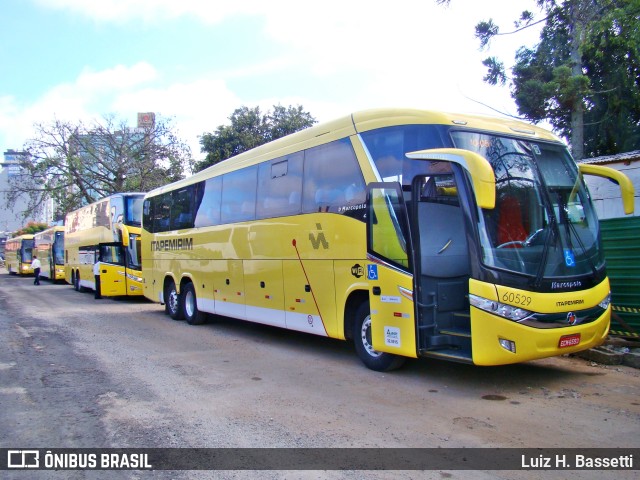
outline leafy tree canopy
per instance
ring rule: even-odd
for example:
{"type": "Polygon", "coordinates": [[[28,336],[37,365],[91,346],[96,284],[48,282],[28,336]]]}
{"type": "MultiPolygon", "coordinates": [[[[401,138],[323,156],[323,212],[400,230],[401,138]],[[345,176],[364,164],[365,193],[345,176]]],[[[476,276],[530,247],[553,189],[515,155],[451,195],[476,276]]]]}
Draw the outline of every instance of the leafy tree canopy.
{"type": "Polygon", "coordinates": [[[34,222],[30,222],[12,235],[15,237],[27,234],[34,234],[47,229],[49,227],[46,223],[34,222]]]}
{"type": "MultiPolygon", "coordinates": [[[[488,68],[484,81],[496,85],[510,84],[512,96],[517,104],[519,114],[532,122],[549,121],[562,136],[568,138],[575,158],[619,153],[640,148],[640,0],[535,0],[540,14],[524,11],[514,22],[514,29],[503,34],[493,20],[480,21],[476,26],[476,35],[482,48],[489,47],[492,39],[499,35],[510,35],[537,24],[543,24],[539,44],[532,48],[522,47],[516,52],[516,62],[509,77],[501,60],[490,55],[483,63],[488,68]]],[[[451,0],[435,0],[440,4],[449,4],[451,0]]]]}
{"type": "Polygon", "coordinates": [[[259,107],[250,108],[243,106],[235,110],[229,118],[231,124],[218,126],[215,132],[203,134],[200,140],[201,151],[207,155],[204,160],[195,163],[195,171],[199,171],[217,163],[261,145],[309,127],[318,121],[308,112],[304,111],[302,105],[297,107],[276,105],[270,112],[262,113],[259,107]]]}
{"type": "Polygon", "coordinates": [[[57,120],[50,123],[35,124],[35,136],[26,142],[24,149],[27,154],[20,159],[19,173],[10,178],[9,191],[6,196],[9,207],[13,206],[19,197],[28,197],[26,216],[40,209],[47,200],[52,198],[56,207],[56,219],[62,219],[69,212],[114,193],[132,191],[144,192],[182,178],[185,167],[192,164],[190,148],[178,138],[168,120],[160,120],[145,128],[132,128],[122,121],[118,122],[110,115],[89,125],[57,120]]]}

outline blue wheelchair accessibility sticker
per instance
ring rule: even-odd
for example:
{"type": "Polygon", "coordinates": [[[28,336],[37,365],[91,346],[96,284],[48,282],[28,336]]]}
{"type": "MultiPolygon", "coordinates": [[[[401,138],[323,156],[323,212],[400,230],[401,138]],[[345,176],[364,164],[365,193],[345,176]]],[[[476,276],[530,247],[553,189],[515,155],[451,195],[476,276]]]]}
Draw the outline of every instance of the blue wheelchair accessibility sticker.
{"type": "Polygon", "coordinates": [[[575,265],[575,259],[573,251],[569,249],[564,249],[564,257],[566,266],[570,267],[574,267],[575,265]]]}
{"type": "Polygon", "coordinates": [[[371,265],[371,264],[367,266],[367,278],[370,280],[378,280],[378,272],[377,265],[371,265]]]}

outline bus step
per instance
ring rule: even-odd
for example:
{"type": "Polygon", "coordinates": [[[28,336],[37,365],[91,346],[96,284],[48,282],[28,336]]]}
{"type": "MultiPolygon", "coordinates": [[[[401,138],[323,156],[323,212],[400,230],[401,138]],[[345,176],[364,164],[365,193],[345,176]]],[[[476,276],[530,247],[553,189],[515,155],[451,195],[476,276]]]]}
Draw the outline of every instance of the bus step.
{"type": "Polygon", "coordinates": [[[470,317],[470,312],[468,311],[454,311],[456,312],[452,312],[452,316],[458,318],[465,318],[469,319],[470,317]]]}
{"type": "Polygon", "coordinates": [[[441,334],[448,335],[459,337],[471,338],[471,333],[469,329],[457,327],[446,327],[448,328],[443,328],[439,330],[440,335],[441,334]]]}
{"type": "Polygon", "coordinates": [[[469,351],[452,348],[449,349],[428,350],[421,352],[425,357],[445,359],[451,361],[470,364],[472,363],[471,353],[469,351]]]}

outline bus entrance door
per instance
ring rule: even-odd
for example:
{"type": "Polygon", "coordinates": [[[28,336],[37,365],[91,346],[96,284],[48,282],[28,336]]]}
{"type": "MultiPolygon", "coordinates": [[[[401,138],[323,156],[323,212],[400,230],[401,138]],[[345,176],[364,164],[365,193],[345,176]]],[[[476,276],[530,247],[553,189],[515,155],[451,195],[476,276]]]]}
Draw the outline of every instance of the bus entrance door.
{"type": "Polygon", "coordinates": [[[100,274],[101,296],[123,296],[127,294],[127,283],[125,269],[125,260],[124,249],[121,243],[103,243],[99,245],[100,251],[100,274]]]}
{"type": "Polygon", "coordinates": [[[367,243],[368,253],[367,276],[370,287],[371,341],[374,350],[409,357],[417,357],[415,309],[413,298],[412,250],[406,209],[400,185],[395,183],[371,183],[368,192],[368,228],[367,243]]]}

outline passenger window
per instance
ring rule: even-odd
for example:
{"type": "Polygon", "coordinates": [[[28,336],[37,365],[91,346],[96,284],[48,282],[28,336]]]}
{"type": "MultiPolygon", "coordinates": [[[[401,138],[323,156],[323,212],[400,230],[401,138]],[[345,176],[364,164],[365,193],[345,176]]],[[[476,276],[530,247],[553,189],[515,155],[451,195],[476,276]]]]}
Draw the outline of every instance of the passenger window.
{"type": "Polygon", "coordinates": [[[148,199],[144,201],[143,208],[143,228],[152,233],[154,232],[153,227],[152,219],[151,204],[152,206],[151,200],[153,199],[148,199]]]}
{"type": "Polygon", "coordinates": [[[151,200],[151,211],[152,215],[153,232],[162,232],[170,230],[171,193],[165,193],[149,199],[151,200]]]}
{"type": "Polygon", "coordinates": [[[222,177],[215,177],[209,179],[204,182],[204,192],[201,200],[197,208],[197,212],[194,224],[195,227],[200,227],[216,225],[220,224],[221,220],[221,204],[222,182],[222,177]]]}
{"type": "Polygon", "coordinates": [[[303,153],[299,152],[293,155],[261,164],[259,168],[258,181],[258,199],[256,207],[256,218],[267,218],[299,214],[301,210],[302,176],[303,170],[303,153]]]}
{"type": "Polygon", "coordinates": [[[193,218],[192,201],[194,197],[194,187],[193,185],[177,190],[172,193],[171,222],[171,229],[174,230],[184,229],[193,227],[193,218]]]}
{"type": "Polygon", "coordinates": [[[222,204],[221,217],[222,223],[229,223],[247,221],[255,219],[256,202],[257,166],[246,168],[233,172],[224,175],[222,185],[222,204]]]}
{"type": "Polygon", "coordinates": [[[350,209],[347,207],[360,205],[366,202],[365,183],[349,138],[316,147],[305,151],[303,213],[322,212],[345,213],[350,209]]]}

